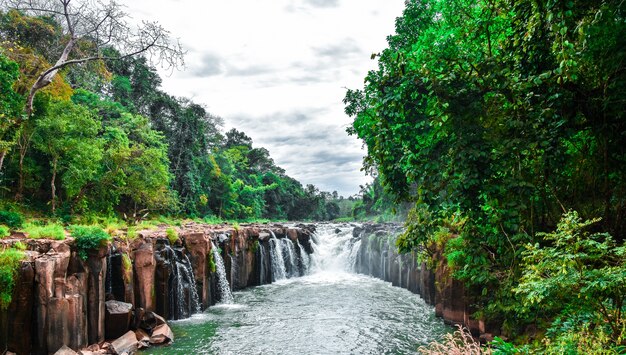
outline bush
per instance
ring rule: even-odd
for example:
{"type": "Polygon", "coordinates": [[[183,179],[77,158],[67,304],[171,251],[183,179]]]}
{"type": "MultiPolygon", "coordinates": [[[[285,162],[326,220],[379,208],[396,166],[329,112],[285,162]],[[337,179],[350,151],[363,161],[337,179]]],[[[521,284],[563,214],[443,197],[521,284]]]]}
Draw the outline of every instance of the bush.
{"type": "Polygon", "coordinates": [[[32,239],[50,239],[61,240],[65,239],[65,234],[63,226],[59,224],[53,223],[48,224],[43,226],[31,224],[24,227],[23,231],[28,234],[28,237],[32,239]]]}
{"type": "Polygon", "coordinates": [[[88,251],[97,249],[107,244],[111,239],[110,235],[101,228],[97,226],[79,226],[71,226],[71,235],[75,240],[79,255],[84,261],[87,257],[88,251]]]}
{"type": "Polygon", "coordinates": [[[0,225],[0,239],[4,238],[10,235],[10,231],[8,227],[4,225],[0,225]]]}
{"type": "Polygon", "coordinates": [[[0,309],[4,310],[8,307],[11,301],[12,297],[13,288],[15,284],[15,280],[20,263],[20,262],[24,257],[24,253],[18,250],[11,248],[1,251],[0,252],[0,309]]]}
{"type": "Polygon", "coordinates": [[[0,212],[0,224],[3,224],[11,228],[15,229],[20,228],[22,227],[24,223],[24,219],[23,217],[20,213],[3,210],[1,211],[0,212]]]}

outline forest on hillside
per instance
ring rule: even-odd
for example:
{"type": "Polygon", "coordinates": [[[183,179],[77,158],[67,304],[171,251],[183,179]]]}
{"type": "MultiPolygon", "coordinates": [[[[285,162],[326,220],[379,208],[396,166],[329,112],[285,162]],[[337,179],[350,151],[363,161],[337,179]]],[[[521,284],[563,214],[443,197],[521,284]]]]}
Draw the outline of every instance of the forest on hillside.
{"type": "Polygon", "coordinates": [[[454,277],[465,282],[480,318],[501,325],[505,335],[524,347],[503,347],[513,353],[623,353],[626,349],[626,144],[626,2],[620,1],[551,0],[547,1],[507,0],[422,0],[407,1],[403,15],[396,22],[396,33],[388,37],[388,48],[374,55],[379,68],[368,73],[363,89],[349,90],[345,96],[346,112],[355,119],[349,132],[363,139],[368,149],[365,167],[379,172],[382,186],[400,201],[409,201],[412,205],[406,232],[397,243],[401,250],[422,252],[424,260],[434,263],[442,252],[454,277]]]}
{"type": "MultiPolygon", "coordinates": [[[[139,219],[147,214],[225,220],[328,220],[350,216],[356,199],[322,191],[312,185],[303,186],[274,163],[267,149],[254,146],[251,137],[235,129],[224,132],[223,119],[208,112],[204,106],[184,97],[175,97],[163,91],[155,65],[171,65],[173,70],[182,65],[184,53],[175,41],[168,42],[168,33],[156,24],[148,23],[138,37],[131,37],[129,24],[116,29],[121,33],[100,34],[102,25],[92,23],[98,17],[117,26],[126,19],[116,4],[86,9],[67,20],[52,7],[45,11],[30,9],[27,2],[8,2],[0,13],[0,192],[5,210],[28,211],[69,222],[77,218],[86,223],[102,217],[123,217],[139,219]]],[[[55,7],[65,2],[41,2],[55,7]]]]}

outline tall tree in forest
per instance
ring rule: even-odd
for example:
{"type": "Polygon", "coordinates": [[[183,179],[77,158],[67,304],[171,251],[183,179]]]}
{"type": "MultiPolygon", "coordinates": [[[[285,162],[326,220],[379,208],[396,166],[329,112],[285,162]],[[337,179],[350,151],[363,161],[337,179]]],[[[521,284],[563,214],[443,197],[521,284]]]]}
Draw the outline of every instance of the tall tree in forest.
{"type": "Polygon", "coordinates": [[[67,196],[72,197],[76,195],[84,184],[95,178],[102,156],[102,141],[96,138],[100,129],[100,124],[89,110],[84,107],[76,105],[70,102],[53,102],[43,117],[36,119],[33,141],[34,147],[49,157],[51,173],[50,187],[51,197],[51,209],[54,214],[56,209],[58,196],[57,189],[57,176],[61,173],[62,182],[67,196]]]}

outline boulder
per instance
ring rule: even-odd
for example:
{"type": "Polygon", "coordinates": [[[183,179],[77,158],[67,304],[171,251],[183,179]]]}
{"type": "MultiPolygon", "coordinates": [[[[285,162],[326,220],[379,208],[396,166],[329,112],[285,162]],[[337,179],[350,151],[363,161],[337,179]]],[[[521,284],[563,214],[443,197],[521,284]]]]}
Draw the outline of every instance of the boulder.
{"type": "Polygon", "coordinates": [[[137,340],[139,344],[139,349],[141,349],[146,348],[150,346],[150,337],[147,332],[141,329],[138,329],[135,333],[137,340]]]}
{"type": "Polygon", "coordinates": [[[271,235],[267,232],[260,232],[258,238],[261,241],[265,241],[269,240],[271,235]]]}
{"type": "Polygon", "coordinates": [[[122,336],[111,343],[111,347],[109,349],[112,353],[117,354],[124,354],[122,353],[132,354],[136,353],[139,345],[134,331],[129,331],[122,336]]]}
{"type": "Polygon", "coordinates": [[[129,329],[133,311],[133,304],[113,300],[105,302],[106,309],[105,318],[105,334],[107,339],[115,339],[125,334],[129,329]]]}
{"type": "Polygon", "coordinates": [[[145,312],[142,318],[138,328],[142,329],[150,333],[158,326],[166,323],[165,319],[157,314],[153,312],[145,312]]]}
{"type": "Polygon", "coordinates": [[[150,338],[150,344],[167,344],[174,340],[174,335],[170,328],[167,324],[160,324],[154,329],[150,338]]]}

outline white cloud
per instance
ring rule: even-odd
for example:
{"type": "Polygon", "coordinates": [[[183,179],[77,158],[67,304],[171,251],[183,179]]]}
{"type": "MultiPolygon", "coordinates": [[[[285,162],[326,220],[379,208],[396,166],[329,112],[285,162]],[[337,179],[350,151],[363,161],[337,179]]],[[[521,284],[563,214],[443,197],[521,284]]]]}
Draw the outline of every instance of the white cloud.
{"type": "Polygon", "coordinates": [[[395,18],[400,15],[404,6],[404,0],[281,0],[265,1],[253,0],[207,1],[135,0],[128,3],[128,12],[137,20],[157,20],[189,49],[186,72],[175,72],[169,76],[163,75],[163,88],[170,94],[189,97],[208,106],[209,111],[224,118],[227,128],[235,127],[253,138],[255,146],[266,146],[277,164],[286,169],[287,173],[305,184],[312,183],[327,191],[337,190],[344,195],[354,194],[367,179],[360,170],[362,156],[361,141],[344,133],[351,120],[343,113],[342,101],[346,88],[362,88],[364,75],[377,64],[369,59],[371,53],[380,51],[386,47],[386,37],[393,33],[395,18]]]}

